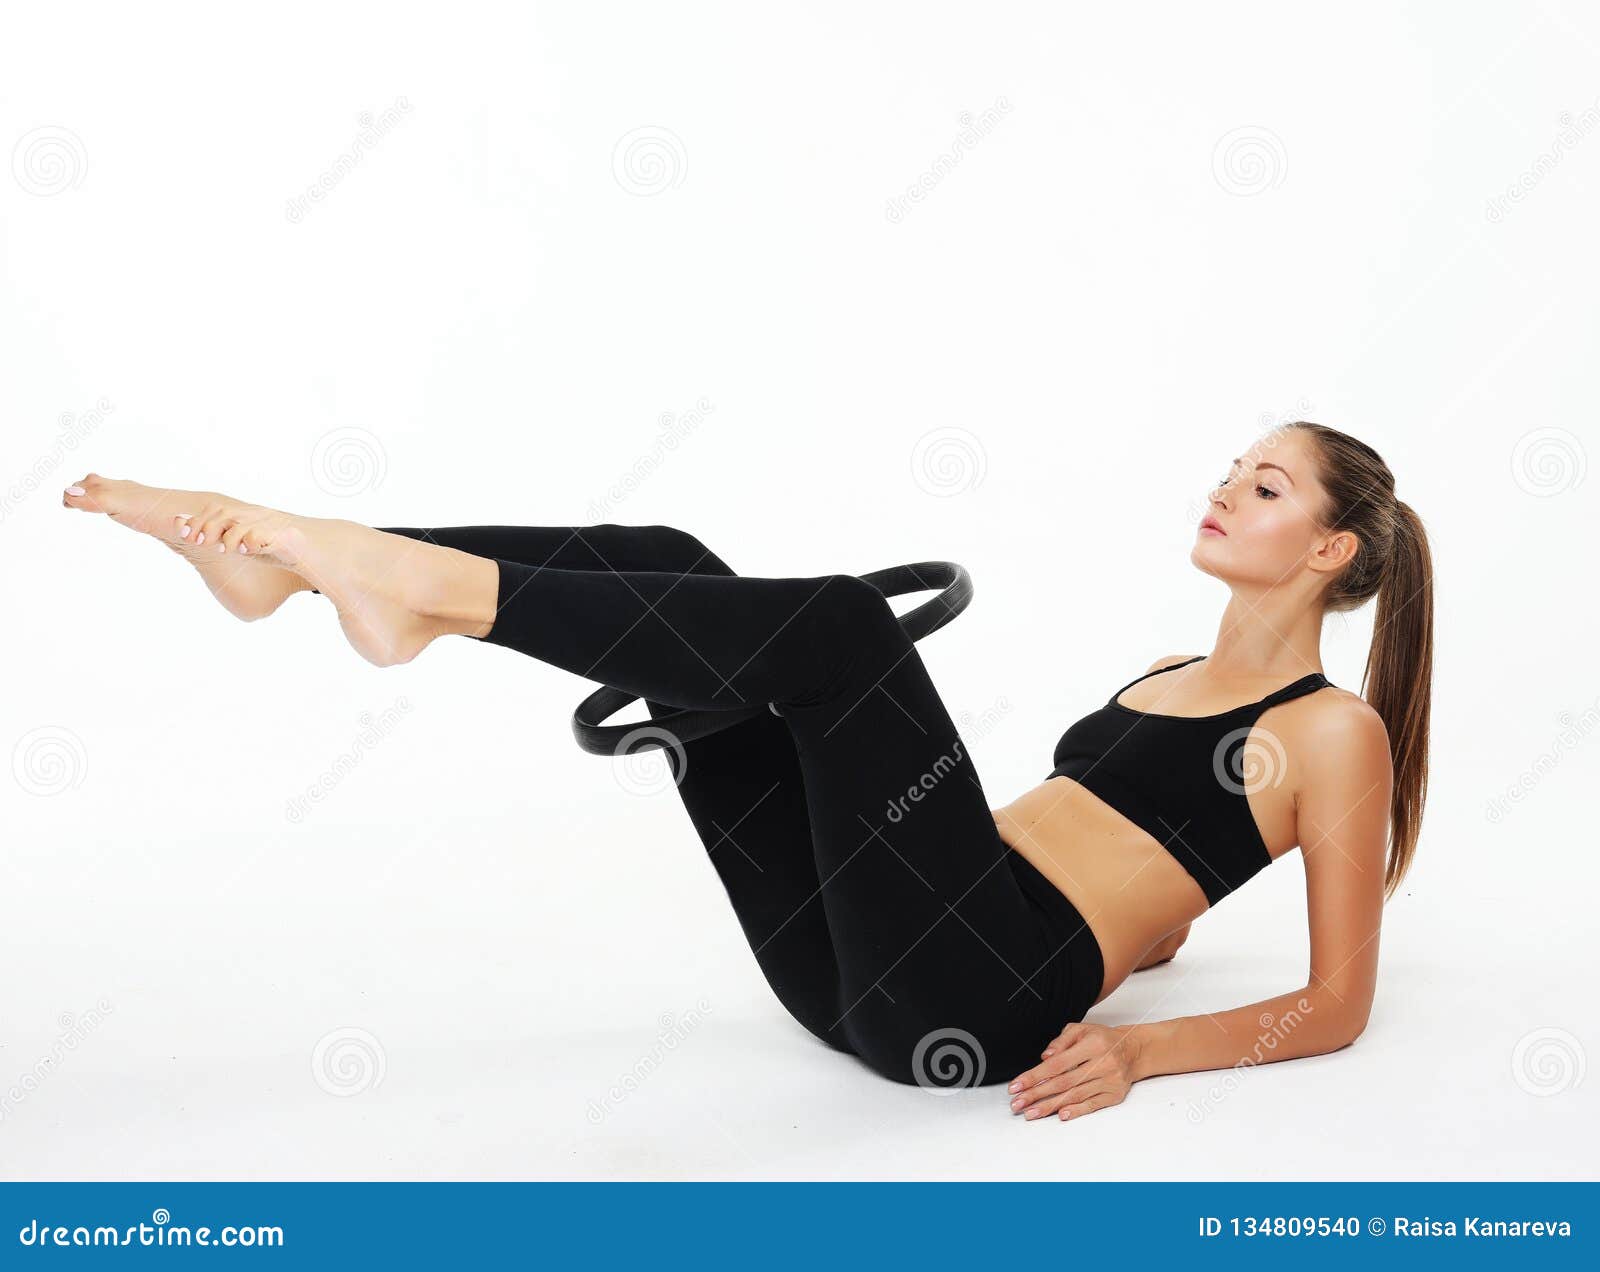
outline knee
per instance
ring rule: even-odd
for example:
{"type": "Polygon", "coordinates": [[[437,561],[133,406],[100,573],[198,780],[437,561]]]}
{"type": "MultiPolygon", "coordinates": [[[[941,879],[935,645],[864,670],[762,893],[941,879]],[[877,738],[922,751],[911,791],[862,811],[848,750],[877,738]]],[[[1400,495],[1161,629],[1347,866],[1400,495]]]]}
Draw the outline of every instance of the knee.
{"type": "Polygon", "coordinates": [[[1006,1069],[1014,1060],[1009,1047],[1001,1047],[990,1030],[981,1027],[970,1030],[951,1023],[933,1024],[929,1019],[913,1020],[896,1011],[860,1013],[865,1004],[846,1022],[853,1050],[875,1073],[896,1083],[938,1090],[957,1090],[1008,1081],[1022,1068],[1006,1069]]]}
{"type": "Polygon", "coordinates": [[[676,527],[658,524],[638,528],[641,533],[649,536],[653,548],[666,563],[663,568],[673,572],[686,573],[732,575],[733,571],[696,536],[676,527]]]}
{"type": "Polygon", "coordinates": [[[900,631],[898,621],[887,599],[875,586],[856,576],[847,574],[833,574],[820,577],[820,586],[812,603],[816,608],[816,618],[823,628],[822,635],[847,639],[857,639],[872,632],[900,631]]]}

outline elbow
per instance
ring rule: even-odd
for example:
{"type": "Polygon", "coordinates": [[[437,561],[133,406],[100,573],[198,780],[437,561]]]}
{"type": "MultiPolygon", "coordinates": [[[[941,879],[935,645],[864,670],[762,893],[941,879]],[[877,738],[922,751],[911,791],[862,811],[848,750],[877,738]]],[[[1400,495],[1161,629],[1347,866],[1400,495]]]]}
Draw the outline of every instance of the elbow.
{"type": "Polygon", "coordinates": [[[1363,1002],[1350,995],[1340,997],[1326,987],[1320,992],[1308,987],[1306,997],[1301,999],[1303,1018],[1313,1026],[1324,1042],[1327,1051],[1336,1051],[1353,1044],[1365,1031],[1370,1015],[1370,1001],[1363,1002]]]}
{"type": "Polygon", "coordinates": [[[1340,1048],[1351,1045],[1364,1033],[1368,1023],[1370,1012],[1370,1004],[1353,1011],[1347,1006],[1337,1033],[1340,1048]]]}

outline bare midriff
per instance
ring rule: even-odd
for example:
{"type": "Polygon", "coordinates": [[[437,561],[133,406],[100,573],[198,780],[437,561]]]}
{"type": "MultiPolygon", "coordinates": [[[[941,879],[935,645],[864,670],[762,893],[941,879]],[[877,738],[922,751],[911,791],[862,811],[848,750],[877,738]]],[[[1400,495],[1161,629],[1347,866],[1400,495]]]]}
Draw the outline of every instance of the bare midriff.
{"type": "Polygon", "coordinates": [[[1154,945],[1208,910],[1207,896],[1190,874],[1150,835],[1068,777],[1052,777],[1002,808],[992,810],[1001,838],[1062,892],[1084,918],[1099,944],[1105,967],[1103,987],[1095,1002],[1103,1000],[1129,976],[1154,945]]]}

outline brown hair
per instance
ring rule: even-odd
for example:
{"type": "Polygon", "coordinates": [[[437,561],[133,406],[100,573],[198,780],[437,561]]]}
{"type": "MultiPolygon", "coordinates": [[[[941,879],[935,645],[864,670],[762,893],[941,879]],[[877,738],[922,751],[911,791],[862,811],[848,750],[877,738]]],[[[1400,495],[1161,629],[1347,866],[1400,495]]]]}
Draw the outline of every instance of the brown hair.
{"type": "Polygon", "coordinates": [[[1372,641],[1362,679],[1362,694],[1386,725],[1394,773],[1384,899],[1390,898],[1409,868],[1415,852],[1427,789],[1433,640],[1433,585],[1431,556],[1423,524],[1412,508],[1395,497],[1393,474],[1381,456],[1368,445],[1340,431],[1304,420],[1289,425],[1309,438],[1328,500],[1322,515],[1326,530],[1350,530],[1360,542],[1354,559],[1335,577],[1325,596],[1329,612],[1352,611],[1376,595],[1377,605],[1372,641]]]}

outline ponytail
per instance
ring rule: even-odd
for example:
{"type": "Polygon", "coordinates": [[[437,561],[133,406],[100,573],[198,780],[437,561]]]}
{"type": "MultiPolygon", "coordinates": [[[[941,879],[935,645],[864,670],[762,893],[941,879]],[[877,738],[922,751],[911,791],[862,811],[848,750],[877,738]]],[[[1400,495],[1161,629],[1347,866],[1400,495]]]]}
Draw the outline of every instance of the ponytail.
{"type": "Polygon", "coordinates": [[[1433,590],[1431,557],[1423,525],[1412,507],[1397,499],[1392,545],[1378,590],[1374,633],[1362,681],[1362,694],[1382,719],[1388,733],[1394,776],[1390,813],[1390,852],[1386,870],[1385,897],[1391,896],[1408,869],[1415,854],[1427,789],[1433,647],[1433,590]]]}
{"type": "Polygon", "coordinates": [[[1288,425],[1309,437],[1319,462],[1319,477],[1329,499],[1324,519],[1329,530],[1350,530],[1360,544],[1355,556],[1329,587],[1325,605],[1332,612],[1354,610],[1376,596],[1375,626],[1362,681],[1362,695],[1383,720],[1387,732],[1394,776],[1389,815],[1389,849],[1385,874],[1385,899],[1392,896],[1411,865],[1416,851],[1427,790],[1433,648],[1433,576],[1431,556],[1424,526],[1412,507],[1395,497],[1393,475],[1377,451],[1347,434],[1307,420],[1288,425]]]}

